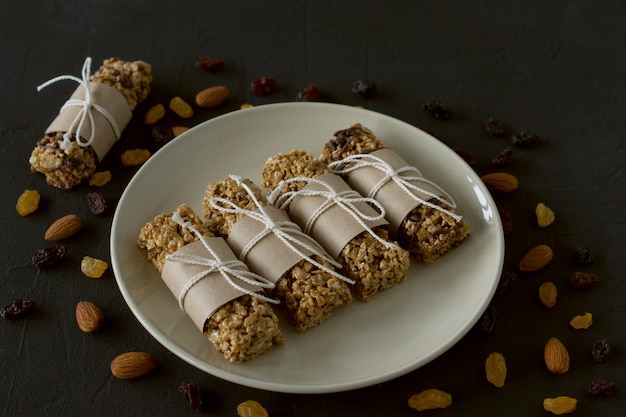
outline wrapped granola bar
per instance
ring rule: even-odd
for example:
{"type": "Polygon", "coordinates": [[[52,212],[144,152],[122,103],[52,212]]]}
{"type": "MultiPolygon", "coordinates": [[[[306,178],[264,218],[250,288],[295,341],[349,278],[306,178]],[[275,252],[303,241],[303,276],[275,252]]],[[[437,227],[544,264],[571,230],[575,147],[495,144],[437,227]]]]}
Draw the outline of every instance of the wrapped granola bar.
{"type": "Polygon", "coordinates": [[[240,259],[246,262],[251,271],[258,273],[276,284],[269,294],[282,302],[277,307],[283,310],[286,319],[299,332],[315,327],[329,319],[335,310],[350,303],[352,298],[348,283],[349,279],[339,274],[335,269],[342,267],[331,258],[317,242],[303,233],[297,225],[290,221],[286,213],[271,206],[261,194],[261,190],[253,182],[232,175],[230,178],[208,185],[203,203],[202,214],[205,226],[219,236],[223,236],[240,259]]]}
{"type": "Polygon", "coordinates": [[[38,141],[30,156],[29,161],[31,171],[44,174],[49,185],[62,189],[70,189],[88,179],[95,171],[97,165],[120,136],[132,116],[132,110],[148,96],[152,80],[151,67],[148,63],[141,61],[125,61],[115,58],[105,59],[100,69],[90,76],[91,59],[87,57],[82,72],[82,79],[68,75],[57,77],[39,86],[40,90],[57,81],[70,80],[78,82],[79,86],[61,109],[59,114],[46,130],[43,138],[38,141]]]}
{"type": "Polygon", "coordinates": [[[270,350],[273,346],[283,344],[285,339],[271,305],[272,301],[257,293],[259,289],[254,285],[248,284],[246,280],[254,281],[254,276],[242,262],[238,261],[224,240],[213,236],[203,224],[201,219],[186,205],[181,205],[172,213],[158,215],[141,229],[138,239],[138,246],[145,250],[147,257],[161,274],[164,281],[179,300],[180,305],[219,352],[230,362],[243,362],[254,358],[270,350]],[[242,275],[240,280],[234,280],[238,275],[242,275]]]}
{"type": "Polygon", "coordinates": [[[308,152],[294,150],[288,153],[272,156],[266,162],[262,170],[262,185],[271,191],[269,201],[287,210],[291,218],[302,227],[305,232],[310,233],[342,266],[347,276],[356,282],[352,287],[353,294],[359,301],[369,301],[373,295],[380,291],[391,288],[406,279],[406,271],[409,266],[409,254],[389,238],[388,225],[381,213],[370,206],[376,202],[371,199],[364,199],[353,190],[339,177],[329,172],[325,164],[308,152]]]}
{"type": "Polygon", "coordinates": [[[407,249],[416,260],[429,263],[446,253],[452,248],[460,245],[470,235],[470,225],[456,213],[454,200],[442,189],[427,179],[414,167],[409,166],[397,153],[387,147],[366,127],[356,123],[346,129],[336,132],[333,138],[324,146],[320,159],[329,165],[330,170],[343,176],[353,188],[363,194],[374,198],[382,204],[387,213],[387,218],[392,226],[391,232],[402,246],[407,249]]]}

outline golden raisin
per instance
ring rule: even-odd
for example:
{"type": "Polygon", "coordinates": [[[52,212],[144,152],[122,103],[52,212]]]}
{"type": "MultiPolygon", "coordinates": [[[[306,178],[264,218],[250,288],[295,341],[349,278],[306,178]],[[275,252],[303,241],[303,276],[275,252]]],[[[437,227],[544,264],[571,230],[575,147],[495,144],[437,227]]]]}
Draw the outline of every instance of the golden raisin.
{"type": "Polygon", "coordinates": [[[586,329],[590,327],[593,323],[593,317],[591,313],[587,312],[586,312],[582,315],[577,315],[572,318],[570,322],[570,325],[575,329],[586,329]]]}
{"type": "Polygon", "coordinates": [[[178,96],[171,99],[169,104],[169,108],[180,117],[185,118],[189,118],[193,116],[193,110],[191,106],[180,97],[178,96]]]}
{"type": "Polygon", "coordinates": [[[421,411],[439,408],[446,408],[452,404],[452,396],[447,392],[437,389],[427,389],[419,393],[413,395],[409,398],[408,403],[409,407],[421,411]]]}
{"type": "Polygon", "coordinates": [[[540,203],[535,207],[535,212],[537,220],[537,224],[541,227],[546,227],[553,223],[555,219],[555,215],[553,211],[542,203],[540,203]]]}
{"type": "Polygon", "coordinates": [[[268,417],[268,414],[261,404],[256,401],[252,400],[247,400],[237,406],[237,413],[239,417],[268,417]]]}
{"type": "Polygon", "coordinates": [[[100,278],[108,268],[108,263],[102,260],[86,256],[85,255],[81,261],[81,272],[86,276],[90,278],[100,278]]]}
{"type": "Polygon", "coordinates": [[[248,103],[243,103],[242,105],[241,103],[240,109],[245,109],[252,108],[253,106],[252,104],[248,103]]]}
{"type": "Polygon", "coordinates": [[[112,175],[110,171],[106,170],[101,172],[96,172],[91,175],[89,179],[89,185],[92,186],[96,186],[100,187],[105,185],[112,179],[112,175]]]}
{"type": "Polygon", "coordinates": [[[157,104],[149,109],[146,114],[144,119],[144,123],[149,125],[157,123],[160,120],[165,116],[165,107],[161,104],[157,104]]]}
{"type": "Polygon", "coordinates": [[[539,288],[539,298],[542,304],[551,309],[556,303],[557,297],[557,288],[553,282],[548,281],[541,284],[539,288]]]}
{"type": "Polygon", "coordinates": [[[125,150],[121,156],[121,161],[123,165],[128,166],[134,166],[141,165],[149,159],[151,155],[150,151],[146,149],[134,149],[130,150],[125,150]]]}
{"type": "Polygon", "coordinates": [[[566,396],[561,396],[554,398],[544,398],[543,403],[544,410],[549,411],[556,415],[570,413],[576,410],[577,400],[574,398],[566,396]]]}
{"type": "Polygon", "coordinates": [[[38,207],[40,200],[40,194],[35,190],[25,190],[18,199],[16,206],[17,211],[20,216],[25,216],[35,211],[38,207]]]}
{"type": "Polygon", "coordinates": [[[504,386],[506,378],[507,371],[505,358],[502,354],[497,352],[492,352],[487,358],[485,362],[485,368],[487,380],[496,387],[501,388],[504,386]]]}

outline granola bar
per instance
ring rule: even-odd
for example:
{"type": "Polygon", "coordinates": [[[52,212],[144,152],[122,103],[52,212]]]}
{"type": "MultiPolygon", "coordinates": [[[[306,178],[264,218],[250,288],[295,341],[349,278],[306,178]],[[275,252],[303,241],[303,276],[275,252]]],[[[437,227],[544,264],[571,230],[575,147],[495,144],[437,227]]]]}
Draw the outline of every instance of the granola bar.
{"type": "MultiPolygon", "coordinates": [[[[205,322],[203,333],[219,352],[223,353],[225,359],[231,362],[243,362],[254,358],[269,350],[275,345],[283,344],[285,339],[278,325],[278,319],[269,303],[256,297],[244,294],[217,309],[205,322]]],[[[140,248],[145,250],[147,257],[153,264],[159,272],[162,272],[168,254],[172,254],[185,246],[198,240],[197,236],[186,228],[182,227],[172,219],[172,213],[165,213],[155,217],[153,221],[149,222],[141,229],[138,239],[138,244],[140,248]]],[[[206,237],[213,236],[203,224],[202,220],[187,205],[181,205],[175,210],[182,219],[192,223],[195,228],[206,237]]]]}
{"type": "MultiPolygon", "coordinates": [[[[314,254],[310,256],[316,263],[325,266],[321,268],[304,257],[280,276],[277,280],[271,295],[281,301],[278,307],[282,309],[286,319],[298,331],[303,331],[315,327],[329,319],[335,310],[350,303],[352,298],[349,286],[345,281],[329,272],[335,270],[335,266],[314,254]]],[[[244,180],[247,187],[254,194],[254,199],[233,177],[208,185],[203,203],[202,214],[205,226],[218,236],[228,238],[234,225],[243,218],[246,214],[242,212],[237,213],[221,210],[210,203],[216,197],[225,199],[244,210],[255,210],[257,202],[264,206],[272,207],[261,194],[261,190],[249,180],[244,180]]],[[[282,244],[280,251],[290,251],[286,244],[282,244]]]]}
{"type": "MultiPolygon", "coordinates": [[[[92,146],[80,146],[76,141],[76,136],[72,136],[71,145],[64,150],[61,146],[64,132],[51,132],[45,134],[43,138],[38,141],[29,158],[31,172],[38,172],[45,175],[47,183],[54,187],[67,190],[72,188],[86,180],[95,172],[98,161],[98,157],[92,146]]],[[[142,61],[125,61],[115,58],[110,58],[103,61],[102,66],[90,77],[90,81],[111,86],[123,95],[131,111],[148,96],[152,80],[151,65],[142,61]]]]}
{"type": "MultiPolygon", "coordinates": [[[[429,205],[421,204],[414,208],[400,223],[396,235],[399,243],[410,252],[415,259],[422,262],[430,263],[453,248],[458,246],[470,235],[470,226],[468,222],[452,216],[454,209],[438,199],[429,199],[429,205]],[[438,210],[434,205],[441,207],[446,210],[438,210]]],[[[334,138],[328,141],[323,148],[320,159],[328,164],[336,161],[340,161],[349,156],[360,154],[368,154],[375,151],[387,148],[384,143],[377,138],[371,130],[357,123],[344,130],[340,130],[334,134],[334,138]]],[[[391,201],[380,201],[383,206],[395,203],[391,201]]]]}
{"type": "MultiPolygon", "coordinates": [[[[409,253],[398,246],[394,249],[386,246],[380,241],[393,242],[389,238],[387,226],[379,226],[372,229],[381,240],[377,239],[367,231],[361,233],[355,237],[344,246],[337,258],[347,276],[355,281],[352,290],[354,297],[361,301],[369,301],[373,295],[380,291],[390,288],[407,279],[406,272],[409,266],[409,253]]],[[[287,153],[278,154],[269,158],[262,169],[262,178],[261,185],[269,190],[277,188],[281,181],[302,177],[311,178],[316,178],[329,173],[327,166],[320,160],[307,151],[293,150],[287,153]]],[[[307,183],[303,181],[295,181],[287,185],[284,191],[300,191],[307,183]]]]}

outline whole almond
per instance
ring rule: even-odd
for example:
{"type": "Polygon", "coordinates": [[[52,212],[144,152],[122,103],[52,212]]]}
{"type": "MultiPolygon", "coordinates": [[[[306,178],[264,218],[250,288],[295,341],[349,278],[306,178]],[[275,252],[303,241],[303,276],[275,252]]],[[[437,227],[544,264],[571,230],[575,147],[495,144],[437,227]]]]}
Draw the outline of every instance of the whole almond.
{"type": "Polygon", "coordinates": [[[173,126],[171,129],[174,136],[175,137],[177,137],[191,128],[184,126],[173,126]]]}
{"type": "Polygon", "coordinates": [[[44,238],[49,241],[53,240],[56,241],[65,239],[77,233],[82,227],[82,222],[79,216],[73,214],[69,214],[60,218],[50,225],[50,226],[45,233],[44,238]]]}
{"type": "Polygon", "coordinates": [[[210,108],[215,107],[221,104],[228,98],[229,94],[229,89],[224,86],[213,86],[215,87],[210,87],[201,91],[196,95],[195,100],[196,104],[201,107],[206,108],[210,108]]]}
{"type": "Polygon", "coordinates": [[[120,379],[130,379],[139,377],[153,370],[158,364],[158,359],[151,354],[144,352],[126,352],[118,356],[112,361],[110,366],[111,372],[114,376],[120,379]]]}
{"type": "Polygon", "coordinates": [[[88,301],[80,301],[76,307],[76,318],[79,329],[86,333],[90,333],[94,332],[100,328],[104,320],[104,315],[100,308],[88,301]]]}
{"type": "Polygon", "coordinates": [[[553,256],[553,251],[548,245],[542,244],[534,247],[527,252],[522,258],[519,263],[519,267],[520,271],[529,272],[533,272],[538,270],[544,267],[552,260],[553,256]]]}
{"type": "Polygon", "coordinates": [[[487,174],[481,177],[482,180],[485,185],[490,191],[498,193],[510,193],[514,191],[518,188],[519,184],[518,179],[514,176],[510,174],[502,172],[493,173],[487,174]]]}
{"type": "Polygon", "coordinates": [[[559,339],[552,337],[547,342],[544,349],[544,360],[547,368],[554,374],[564,374],[569,370],[570,360],[567,349],[559,339]]]}

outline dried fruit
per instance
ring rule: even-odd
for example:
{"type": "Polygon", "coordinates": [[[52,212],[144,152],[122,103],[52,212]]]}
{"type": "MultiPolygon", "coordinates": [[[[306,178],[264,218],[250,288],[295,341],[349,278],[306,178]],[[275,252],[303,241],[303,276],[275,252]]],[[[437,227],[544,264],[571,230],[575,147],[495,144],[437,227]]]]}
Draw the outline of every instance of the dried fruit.
{"type": "Polygon", "coordinates": [[[452,396],[447,392],[434,388],[432,389],[427,389],[419,393],[412,395],[408,400],[408,406],[418,411],[441,408],[446,408],[452,404],[452,396]]]}
{"type": "Polygon", "coordinates": [[[501,295],[505,293],[509,288],[517,279],[517,274],[514,272],[508,271],[505,273],[501,274],[497,290],[497,293],[501,295]]]}
{"type": "Polygon", "coordinates": [[[578,271],[571,274],[569,278],[570,285],[575,288],[582,288],[590,286],[594,284],[599,280],[596,274],[585,272],[578,271]]]}
{"type": "Polygon", "coordinates": [[[485,185],[490,191],[498,193],[510,193],[516,190],[519,186],[519,182],[517,178],[511,174],[506,173],[502,172],[497,172],[493,173],[487,174],[480,177],[485,185]]]}
{"type": "Polygon", "coordinates": [[[128,166],[135,166],[140,165],[147,161],[151,157],[151,152],[146,149],[131,149],[123,152],[121,156],[121,161],[123,165],[128,166]]]}
{"type": "Polygon", "coordinates": [[[81,301],[77,304],[75,313],[77,324],[80,330],[86,333],[91,333],[97,331],[101,326],[104,321],[104,315],[100,308],[88,301],[81,301]]]}
{"type": "Polygon", "coordinates": [[[480,332],[484,335],[488,335],[492,333],[495,329],[497,321],[496,322],[497,316],[497,312],[494,306],[489,305],[486,309],[481,318],[478,324],[480,332]]]}
{"type": "Polygon", "coordinates": [[[171,129],[172,132],[175,138],[179,136],[183,133],[189,130],[189,127],[181,126],[173,126],[171,129]]]}
{"type": "Polygon", "coordinates": [[[451,118],[452,114],[451,112],[445,104],[438,100],[430,100],[425,103],[423,107],[426,112],[433,118],[439,120],[447,120],[451,118]]]}
{"type": "Polygon", "coordinates": [[[591,354],[594,361],[599,363],[607,360],[611,350],[609,341],[604,338],[596,341],[592,347],[591,354]]]}
{"type": "Polygon", "coordinates": [[[229,94],[229,89],[224,86],[215,86],[204,89],[196,94],[195,100],[196,104],[200,107],[207,108],[212,108],[217,106],[221,104],[228,98],[229,94]]]}
{"type": "Polygon", "coordinates": [[[154,125],[151,130],[151,136],[154,142],[158,145],[164,145],[170,141],[174,138],[174,134],[171,128],[165,126],[159,125],[154,125]]]}
{"type": "Polygon", "coordinates": [[[537,134],[530,132],[522,132],[516,134],[512,136],[511,140],[514,145],[521,147],[530,147],[535,145],[541,141],[541,138],[537,134]]]}
{"type": "Polygon", "coordinates": [[[501,122],[493,118],[490,118],[485,121],[484,127],[488,135],[496,137],[501,136],[503,135],[505,130],[504,127],[501,122]]]}
{"type": "Polygon", "coordinates": [[[275,78],[269,77],[259,77],[252,80],[250,86],[251,92],[255,95],[260,96],[264,96],[269,94],[273,92],[276,88],[277,82],[275,78]]]}
{"type": "Polygon", "coordinates": [[[374,97],[377,93],[377,86],[374,82],[367,80],[356,80],[352,88],[352,92],[359,95],[364,98],[369,98],[374,97]]]}
{"type": "Polygon", "coordinates": [[[506,362],[505,358],[502,354],[497,352],[492,352],[487,358],[485,362],[485,367],[486,377],[489,382],[495,386],[499,388],[504,387],[507,373],[506,362]]]}
{"type": "Polygon", "coordinates": [[[79,216],[73,214],[69,214],[60,218],[51,224],[44,234],[44,239],[50,241],[56,241],[65,239],[70,237],[77,233],[82,227],[82,222],[79,216]]]}
{"type": "Polygon", "coordinates": [[[176,114],[180,117],[184,118],[188,118],[192,117],[194,113],[192,107],[185,101],[181,97],[177,96],[170,100],[169,104],[169,108],[176,114]]]}
{"type": "Polygon", "coordinates": [[[182,382],[179,387],[179,391],[184,395],[185,399],[191,408],[198,411],[202,411],[205,407],[204,396],[200,388],[197,384],[189,382],[182,382]]]}
{"type": "Polygon", "coordinates": [[[564,374],[569,370],[570,360],[567,349],[559,339],[553,337],[549,339],[544,348],[544,361],[549,371],[555,374],[564,374]]]}
{"type": "Polygon", "coordinates": [[[593,260],[593,255],[589,248],[582,246],[576,246],[574,253],[574,259],[576,263],[582,266],[587,266],[591,264],[593,260]]]}
{"type": "Polygon", "coordinates": [[[33,300],[25,298],[19,298],[12,301],[12,302],[0,309],[0,317],[7,319],[18,319],[24,316],[33,310],[37,303],[33,300]]]}
{"type": "Polygon", "coordinates": [[[508,212],[503,209],[499,208],[498,210],[500,217],[503,229],[503,233],[505,237],[507,237],[511,235],[513,231],[513,220],[511,216],[508,212]]]}
{"type": "Polygon", "coordinates": [[[301,102],[315,102],[320,101],[321,97],[321,92],[317,86],[313,84],[311,84],[298,93],[296,97],[296,101],[301,102]]]}
{"type": "Polygon", "coordinates": [[[142,376],[153,370],[158,364],[158,359],[151,354],[144,352],[126,352],[114,358],[110,365],[111,374],[120,379],[130,379],[142,376]]]}
{"type": "Polygon", "coordinates": [[[247,400],[237,406],[237,412],[239,417],[268,417],[268,413],[262,405],[256,401],[252,400],[247,400]]]}
{"type": "Polygon", "coordinates": [[[461,148],[457,146],[453,147],[453,151],[463,159],[468,165],[472,166],[476,165],[477,161],[473,155],[461,148]]]}
{"type": "Polygon", "coordinates": [[[555,219],[555,215],[553,211],[542,203],[538,203],[535,209],[535,213],[537,221],[537,224],[541,227],[546,227],[552,224],[555,219]]]}
{"type": "Polygon", "coordinates": [[[67,253],[67,248],[62,245],[57,245],[43,248],[38,250],[32,257],[32,265],[38,268],[46,268],[54,265],[63,260],[67,253]]]}
{"type": "Polygon", "coordinates": [[[157,123],[160,120],[165,116],[165,108],[161,103],[151,107],[146,113],[144,119],[144,123],[149,125],[157,123]]]}
{"type": "Polygon", "coordinates": [[[494,166],[501,167],[505,166],[509,164],[512,157],[513,152],[512,149],[508,148],[506,149],[505,149],[499,153],[492,159],[491,164],[494,166]]]}
{"type": "Polygon", "coordinates": [[[611,395],[616,388],[616,382],[610,381],[603,379],[592,379],[585,388],[586,392],[594,396],[606,396],[611,395]]]}
{"type": "Polygon", "coordinates": [[[90,278],[101,278],[104,273],[108,268],[108,263],[102,260],[94,258],[88,256],[84,256],[81,261],[81,272],[86,276],[90,278]]]}
{"type": "Polygon", "coordinates": [[[532,272],[537,271],[544,267],[552,260],[553,256],[553,251],[548,245],[542,244],[534,247],[527,252],[522,258],[519,263],[519,267],[520,271],[528,272],[532,272]]]}
{"type": "Polygon", "coordinates": [[[206,71],[215,72],[221,70],[224,66],[224,61],[221,59],[204,57],[195,62],[196,67],[206,71]]]}
{"type": "Polygon", "coordinates": [[[593,323],[593,317],[591,313],[587,312],[586,312],[582,315],[578,315],[574,316],[570,321],[570,324],[572,328],[577,329],[586,329],[590,327],[593,323]]]}
{"type": "Polygon", "coordinates": [[[254,107],[252,104],[248,103],[244,103],[240,105],[240,109],[242,110],[244,109],[248,109],[254,107]]]}
{"type": "Polygon", "coordinates": [[[91,213],[97,215],[101,215],[107,213],[110,209],[110,205],[108,201],[104,195],[95,192],[87,193],[86,199],[88,204],[88,207],[91,213]]]}
{"type": "Polygon", "coordinates": [[[89,181],[89,185],[92,186],[96,186],[101,187],[105,185],[112,179],[112,175],[111,171],[107,170],[100,172],[96,172],[90,176],[89,181]]]}
{"type": "Polygon", "coordinates": [[[556,304],[557,296],[557,289],[554,283],[550,281],[548,281],[541,284],[539,288],[539,298],[542,304],[548,308],[552,308],[556,304]]]}
{"type": "Polygon", "coordinates": [[[33,212],[38,208],[40,201],[40,195],[37,190],[25,190],[19,197],[16,204],[16,210],[20,216],[25,216],[33,212]]]}
{"type": "Polygon", "coordinates": [[[570,413],[576,410],[577,404],[577,400],[574,398],[566,396],[560,396],[555,398],[545,398],[543,401],[543,406],[544,410],[549,411],[556,415],[570,413]]]}

